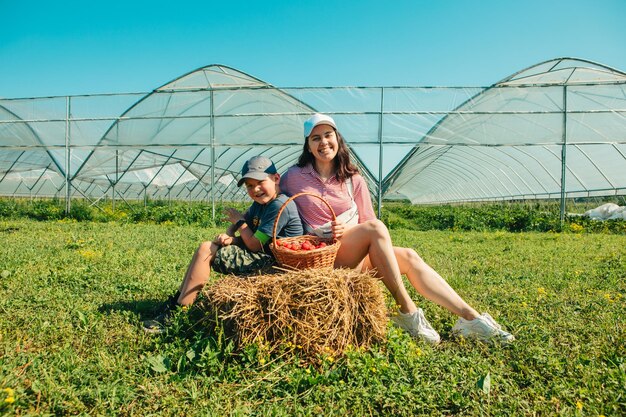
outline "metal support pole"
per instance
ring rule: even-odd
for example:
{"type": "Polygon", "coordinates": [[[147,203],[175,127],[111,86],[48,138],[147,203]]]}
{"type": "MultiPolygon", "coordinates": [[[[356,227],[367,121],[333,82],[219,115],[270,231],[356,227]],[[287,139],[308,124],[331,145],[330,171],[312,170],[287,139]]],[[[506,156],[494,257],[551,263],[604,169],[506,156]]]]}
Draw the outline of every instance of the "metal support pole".
{"type": "Polygon", "coordinates": [[[68,95],[66,98],[66,109],[65,142],[65,154],[66,159],[65,164],[65,171],[66,201],[65,214],[69,215],[71,208],[71,191],[70,168],[70,159],[71,155],[70,146],[70,123],[71,105],[70,98],[68,95]]]}
{"type": "Polygon", "coordinates": [[[384,100],[384,87],[381,87],[380,107],[379,122],[379,159],[378,182],[378,190],[377,194],[378,202],[377,216],[380,220],[382,213],[382,201],[383,179],[383,122],[384,100]]]}
{"type": "Polygon", "coordinates": [[[211,156],[211,193],[212,215],[212,219],[214,223],[216,218],[215,193],[215,128],[214,105],[214,92],[211,88],[210,95],[210,119],[211,125],[210,134],[211,156]]]}
{"type": "Polygon", "coordinates": [[[562,138],[561,163],[561,184],[560,207],[560,224],[563,228],[565,217],[565,207],[566,185],[566,159],[567,137],[567,86],[563,85],[563,115],[562,138]]]}
{"type": "Polygon", "coordinates": [[[117,183],[119,180],[119,150],[116,149],[115,154],[115,177],[116,175],[115,181],[112,186],[112,209],[114,213],[116,208],[115,199],[116,187],[117,183]]]}

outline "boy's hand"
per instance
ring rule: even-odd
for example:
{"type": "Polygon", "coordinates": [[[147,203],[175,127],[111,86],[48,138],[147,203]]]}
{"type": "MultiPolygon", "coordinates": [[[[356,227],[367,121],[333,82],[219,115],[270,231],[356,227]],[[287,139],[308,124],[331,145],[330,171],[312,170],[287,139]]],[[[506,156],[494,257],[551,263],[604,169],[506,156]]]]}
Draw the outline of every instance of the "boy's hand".
{"type": "Polygon", "coordinates": [[[234,224],[236,223],[240,220],[244,220],[244,217],[242,213],[233,208],[227,208],[226,211],[228,221],[234,224]]]}
{"type": "Polygon", "coordinates": [[[233,237],[225,233],[221,233],[215,238],[214,243],[215,243],[221,246],[227,246],[232,244],[234,239],[233,237]]]}

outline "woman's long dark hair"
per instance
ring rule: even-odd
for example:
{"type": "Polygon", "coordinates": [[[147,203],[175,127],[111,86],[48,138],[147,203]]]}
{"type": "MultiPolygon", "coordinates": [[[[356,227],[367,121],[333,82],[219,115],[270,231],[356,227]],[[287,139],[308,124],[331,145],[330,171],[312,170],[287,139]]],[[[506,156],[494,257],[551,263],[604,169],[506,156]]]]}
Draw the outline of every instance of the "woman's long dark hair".
{"type": "MultiPolygon", "coordinates": [[[[348,148],[342,135],[335,129],[334,130],[337,137],[338,151],[334,161],[337,181],[344,182],[359,172],[357,167],[351,162],[348,148]]],[[[303,167],[310,163],[315,167],[315,158],[308,148],[308,137],[304,141],[303,151],[299,158],[297,165],[299,167],[303,167]]]]}

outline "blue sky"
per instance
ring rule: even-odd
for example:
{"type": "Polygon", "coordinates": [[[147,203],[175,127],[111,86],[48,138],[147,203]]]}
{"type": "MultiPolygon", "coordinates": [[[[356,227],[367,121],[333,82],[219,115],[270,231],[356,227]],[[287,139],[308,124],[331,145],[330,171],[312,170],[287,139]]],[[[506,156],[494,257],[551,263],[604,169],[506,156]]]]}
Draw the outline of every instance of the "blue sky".
{"type": "Polygon", "coordinates": [[[32,1],[0,0],[0,97],[22,97],[119,92],[147,92],[199,67],[217,63],[230,66],[280,87],[301,86],[479,86],[490,85],[523,68],[554,57],[568,56],[589,59],[626,72],[626,0],[434,1],[409,0],[313,1],[129,1],[32,1]]]}

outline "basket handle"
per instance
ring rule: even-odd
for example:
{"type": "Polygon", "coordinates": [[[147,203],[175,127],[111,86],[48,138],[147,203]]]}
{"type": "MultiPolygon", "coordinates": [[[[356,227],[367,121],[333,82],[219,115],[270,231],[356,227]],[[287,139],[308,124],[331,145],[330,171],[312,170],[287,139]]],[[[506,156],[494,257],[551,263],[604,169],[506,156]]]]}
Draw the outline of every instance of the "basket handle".
{"type": "Polygon", "coordinates": [[[316,194],[308,192],[302,192],[294,195],[286,200],[281,207],[278,213],[274,222],[272,240],[274,247],[276,246],[276,235],[278,222],[281,215],[283,211],[286,207],[289,202],[300,196],[307,195],[315,197],[321,200],[329,209],[332,215],[333,221],[336,220],[336,216],[334,210],[326,200],[322,197],[316,194]]]}

